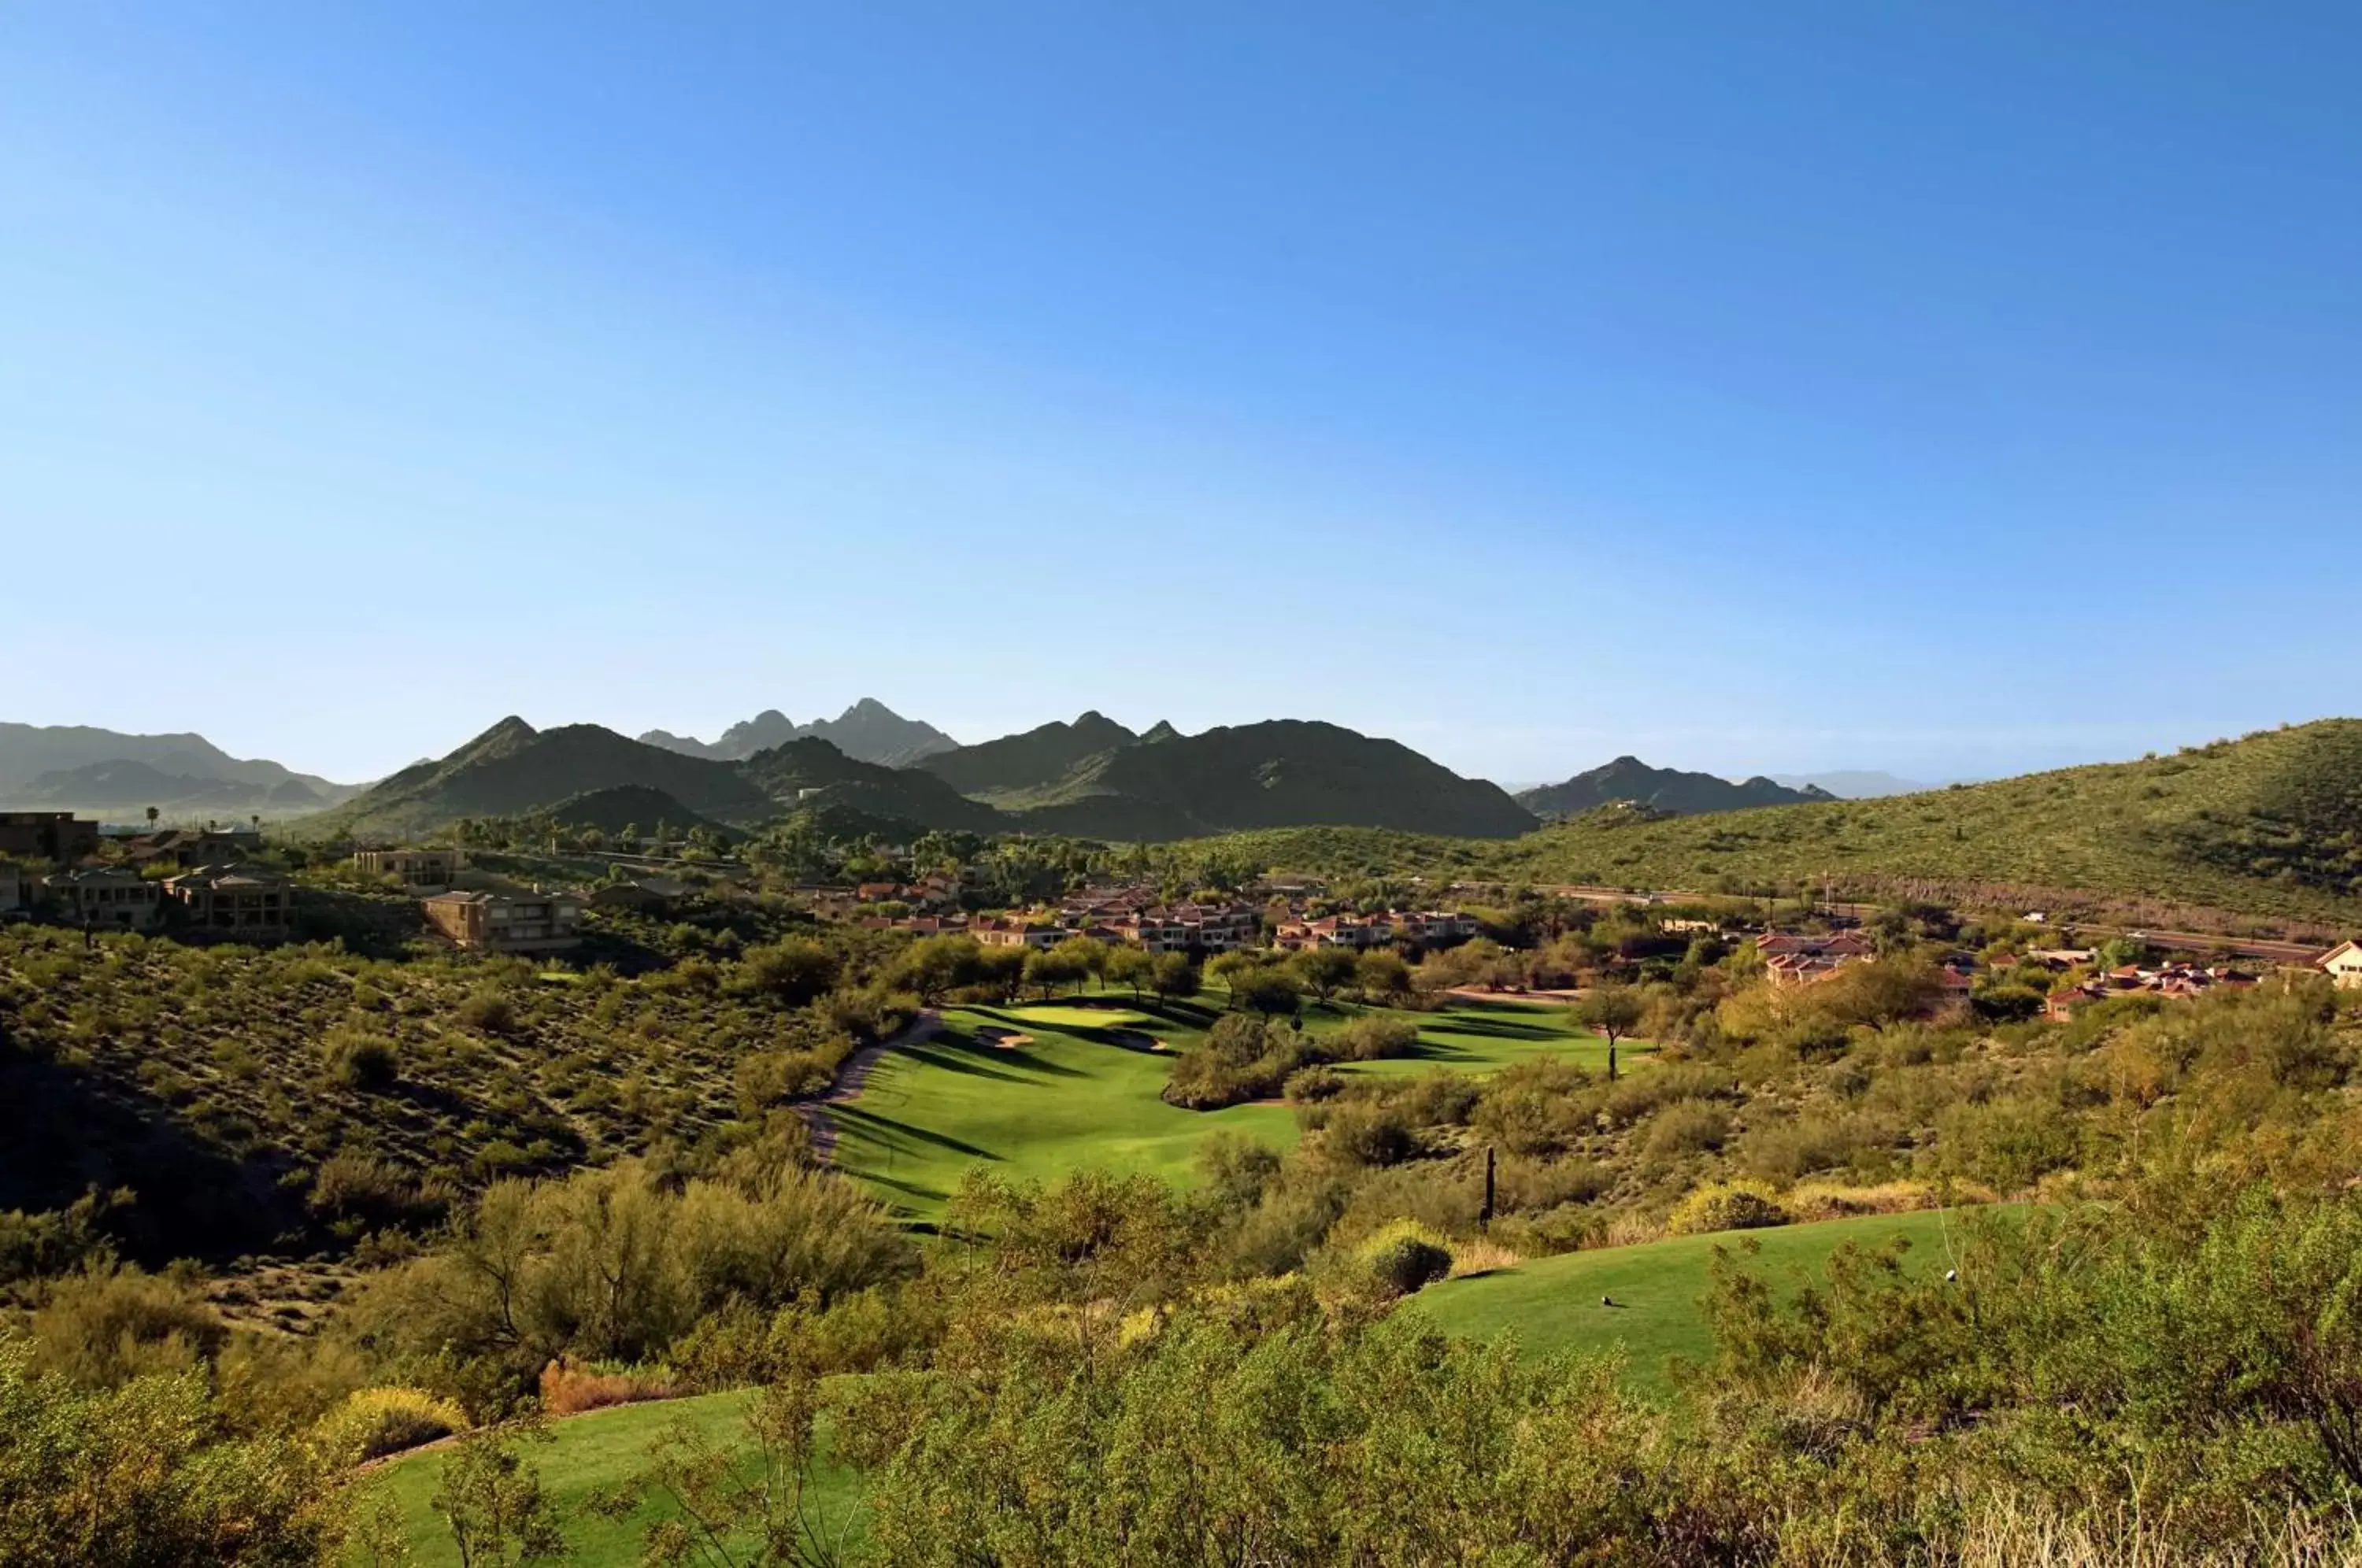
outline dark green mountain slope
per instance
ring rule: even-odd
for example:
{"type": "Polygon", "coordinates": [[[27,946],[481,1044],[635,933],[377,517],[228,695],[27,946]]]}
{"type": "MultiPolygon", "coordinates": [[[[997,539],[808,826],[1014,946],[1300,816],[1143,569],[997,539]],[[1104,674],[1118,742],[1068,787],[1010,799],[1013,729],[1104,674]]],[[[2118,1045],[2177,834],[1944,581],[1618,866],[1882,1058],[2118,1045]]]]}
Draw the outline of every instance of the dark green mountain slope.
{"type": "Polygon", "coordinates": [[[1738,784],[1710,774],[1653,767],[1628,755],[1560,783],[1522,791],[1516,798],[1520,806],[1545,819],[1571,817],[1616,801],[1628,801],[1668,814],[1696,814],[1835,799],[1830,793],[1814,787],[1790,790],[1759,775],[1738,784]]]}
{"type": "Polygon", "coordinates": [[[1051,788],[1002,799],[1029,823],[1097,837],[1175,837],[1256,827],[1319,824],[1378,827],[1474,837],[1509,837],[1532,828],[1536,821],[1494,784],[1463,778],[1402,745],[1320,722],[1273,721],[1120,747],[1090,758],[1051,788]]]}
{"type": "Polygon", "coordinates": [[[797,809],[841,808],[876,817],[895,819],[919,827],[988,832],[1001,830],[1008,825],[990,806],[966,798],[945,781],[921,768],[897,768],[853,759],[826,740],[808,736],[763,751],[738,766],[743,776],[776,803],[775,815],[797,809]]]}
{"type": "Polygon", "coordinates": [[[924,757],[914,766],[948,782],[960,793],[990,800],[1051,789],[1085,761],[1107,752],[1136,744],[1140,738],[1131,730],[1094,711],[1085,712],[1072,723],[1053,722],[1026,732],[924,757]]]}
{"type": "Polygon", "coordinates": [[[587,793],[626,785],[660,790],[693,812],[726,823],[757,822],[778,813],[776,803],[734,765],[678,755],[595,725],[579,724],[541,732],[511,716],[443,759],[414,765],[344,805],[305,823],[307,834],[341,834],[358,837],[403,836],[433,831],[460,817],[524,814],[587,793]]]}

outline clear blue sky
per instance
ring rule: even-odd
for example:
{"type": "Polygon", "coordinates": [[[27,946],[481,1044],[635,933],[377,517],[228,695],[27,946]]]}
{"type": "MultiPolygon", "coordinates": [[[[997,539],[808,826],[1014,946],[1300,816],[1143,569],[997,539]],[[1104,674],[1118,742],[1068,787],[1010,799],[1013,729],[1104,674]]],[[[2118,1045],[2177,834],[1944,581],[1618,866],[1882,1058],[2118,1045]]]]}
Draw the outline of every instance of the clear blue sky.
{"type": "Polygon", "coordinates": [[[2362,8],[2350,4],[1021,5],[303,4],[17,5],[0,9],[0,525],[9,561],[0,718],[203,730],[235,751],[355,778],[447,748],[502,714],[706,733],[766,706],[805,719],[868,693],[972,740],[1094,706],[1141,726],[1319,715],[1401,738],[1466,771],[1532,781],[1627,753],[1726,772],[1859,765],[1940,777],[2093,758],[2361,707],[2362,8]]]}

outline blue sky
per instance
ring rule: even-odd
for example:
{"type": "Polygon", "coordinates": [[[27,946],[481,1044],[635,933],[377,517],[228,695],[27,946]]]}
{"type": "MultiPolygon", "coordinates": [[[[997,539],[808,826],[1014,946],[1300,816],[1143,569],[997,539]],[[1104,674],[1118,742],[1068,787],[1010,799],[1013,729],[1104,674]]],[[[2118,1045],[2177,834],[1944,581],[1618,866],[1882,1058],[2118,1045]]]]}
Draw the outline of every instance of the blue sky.
{"type": "Polygon", "coordinates": [[[1532,781],[1621,754],[1728,772],[1855,766],[1939,778],[2096,758],[2355,709],[2362,402],[2362,10],[2350,6],[1385,5],[466,6],[409,3],[0,7],[0,528],[13,562],[0,718],[202,730],[232,750],[357,778],[448,747],[503,713],[707,734],[765,706],[805,719],[870,693],[972,740],[1095,707],[1142,726],[1317,715],[1400,738],[1467,772],[1532,781]]]}

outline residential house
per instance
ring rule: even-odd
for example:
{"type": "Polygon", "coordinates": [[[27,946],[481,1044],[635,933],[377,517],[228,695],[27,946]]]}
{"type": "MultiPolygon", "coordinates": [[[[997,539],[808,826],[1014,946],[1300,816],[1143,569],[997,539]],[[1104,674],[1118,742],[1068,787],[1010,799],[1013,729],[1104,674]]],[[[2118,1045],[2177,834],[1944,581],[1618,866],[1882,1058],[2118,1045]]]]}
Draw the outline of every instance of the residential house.
{"type": "Polygon", "coordinates": [[[1763,933],[1757,940],[1757,949],[1766,956],[1766,977],[1774,987],[1784,988],[1808,984],[1829,977],[1847,966],[1868,958],[1873,952],[1867,939],[1849,931],[1825,934],[1775,932],[1763,933]]]}
{"type": "Polygon", "coordinates": [[[695,891],[690,884],[674,878],[648,876],[631,878],[597,889],[585,900],[592,907],[649,911],[669,908],[695,891]]]}
{"type": "Polygon", "coordinates": [[[427,920],[439,932],[462,948],[502,953],[559,952],[576,945],[579,939],[580,901],[571,895],[539,892],[453,890],[425,898],[420,901],[427,920]]]}
{"type": "Polygon", "coordinates": [[[99,822],[76,818],[72,812],[18,811],[0,812],[0,856],[65,866],[96,855],[102,843],[99,822]]]}
{"type": "Polygon", "coordinates": [[[1063,926],[1025,917],[978,916],[968,924],[969,934],[984,946],[1042,949],[1054,946],[1073,933],[1063,926]]]}
{"type": "Polygon", "coordinates": [[[2315,966],[2330,976],[2334,984],[2340,988],[2362,988],[2362,943],[2349,940],[2322,955],[2315,966]]]}
{"type": "Polygon", "coordinates": [[[150,930],[159,922],[161,901],[161,885],[121,867],[106,866],[61,872],[44,878],[42,885],[46,897],[67,919],[84,925],[138,930],[150,930]]]}
{"type": "Polygon", "coordinates": [[[414,848],[375,848],[357,851],[351,860],[355,867],[365,875],[394,878],[404,889],[417,892],[449,889],[461,865],[459,853],[452,849],[414,848]]]}
{"type": "Polygon", "coordinates": [[[123,841],[125,859],[136,867],[166,866],[186,869],[205,865],[226,865],[238,862],[259,851],[261,841],[259,832],[252,828],[225,830],[210,827],[204,829],[170,829],[132,836],[123,841]]]}
{"type": "Polygon", "coordinates": [[[167,879],[162,888],[178,918],[199,933],[252,940],[281,940],[292,931],[292,889],[285,878],[263,867],[245,865],[205,866],[167,879]]]}

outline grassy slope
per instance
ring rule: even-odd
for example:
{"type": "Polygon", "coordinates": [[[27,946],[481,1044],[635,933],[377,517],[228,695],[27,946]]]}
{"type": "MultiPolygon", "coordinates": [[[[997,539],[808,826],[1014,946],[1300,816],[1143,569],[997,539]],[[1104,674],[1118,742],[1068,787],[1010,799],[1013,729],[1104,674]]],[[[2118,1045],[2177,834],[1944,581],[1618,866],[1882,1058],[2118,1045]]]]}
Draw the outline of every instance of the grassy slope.
{"type": "MultiPolygon", "coordinates": [[[[619,1408],[551,1424],[549,1442],[523,1444],[524,1458],[538,1468],[560,1511],[570,1549],[566,1561],[579,1568],[623,1568],[639,1562],[646,1525],[665,1513],[660,1504],[647,1503],[633,1519],[621,1525],[585,1515],[583,1506],[593,1493],[629,1480],[645,1469],[648,1446],[672,1421],[685,1419],[718,1443],[735,1440],[749,1394],[734,1393],[619,1408]]],[[[374,1473],[370,1485],[389,1486],[403,1510],[416,1568],[437,1568],[459,1562],[444,1518],[428,1506],[439,1481],[446,1451],[439,1448],[396,1459],[374,1473]]],[[[842,1519],[855,1497],[857,1483],[850,1470],[824,1467],[816,1503],[826,1519],[842,1519]]]]}
{"type": "Polygon", "coordinates": [[[1278,831],[1218,840],[1276,867],[1337,873],[1371,872],[1713,890],[1720,882],[1754,886],[1836,874],[2070,889],[2334,922],[2362,919],[2362,721],[2331,720],[2135,762],[2079,767],[1912,795],[1654,821],[1577,819],[1504,845],[1330,829],[1278,831]]]}
{"type": "Polygon", "coordinates": [[[1919,1266],[1932,1266],[1945,1256],[1944,1232],[1955,1216],[1942,1211],[1859,1218],[1743,1232],[1683,1237],[1639,1245],[1562,1254],[1485,1275],[1448,1281],[1423,1291],[1407,1305],[1449,1332],[1479,1338],[1511,1331],[1531,1353],[1622,1348],[1638,1382],[1661,1380],[1669,1356],[1703,1360],[1712,1347],[1703,1308],[1714,1251],[1752,1239],[1760,1244],[1760,1264],[1782,1275],[1819,1267],[1836,1246],[1849,1242],[1878,1248],[1897,1236],[1908,1238],[1919,1266]],[[1614,1309],[1601,1306],[1603,1296],[1616,1301],[1614,1309]]]}
{"type": "MultiPolygon", "coordinates": [[[[944,1032],[922,1046],[894,1053],[881,1062],[858,1100],[833,1108],[842,1132],[836,1158],[845,1170],[873,1184],[886,1200],[921,1219],[933,1219],[967,1165],[988,1160],[1010,1176],[1045,1179],[1085,1167],[1148,1174],[1187,1180],[1197,1143],[1212,1131],[1228,1130],[1286,1146],[1298,1136],[1292,1113],[1284,1106],[1255,1103],[1208,1113],[1179,1110],[1158,1099],[1173,1059],[1120,1036],[1136,1030],[1182,1051],[1200,1037],[1214,1015],[1206,1002],[1137,1010],[1109,998],[1107,1008],[1061,1006],[955,1010],[944,1032]],[[1005,1050],[977,1039],[979,1028],[1012,1029],[1034,1037],[1030,1045],[1005,1050]]],[[[1559,1010],[1473,1004],[1433,1014],[1402,1014],[1421,1025],[1422,1052],[1416,1056],[1354,1066],[1346,1071],[1394,1076],[1442,1068],[1482,1073],[1538,1055],[1562,1055],[1587,1064],[1604,1064],[1604,1044],[1578,1035],[1559,1010]]],[[[1336,1027],[1341,1018],[1319,1018],[1315,1031],[1336,1027]]]]}

